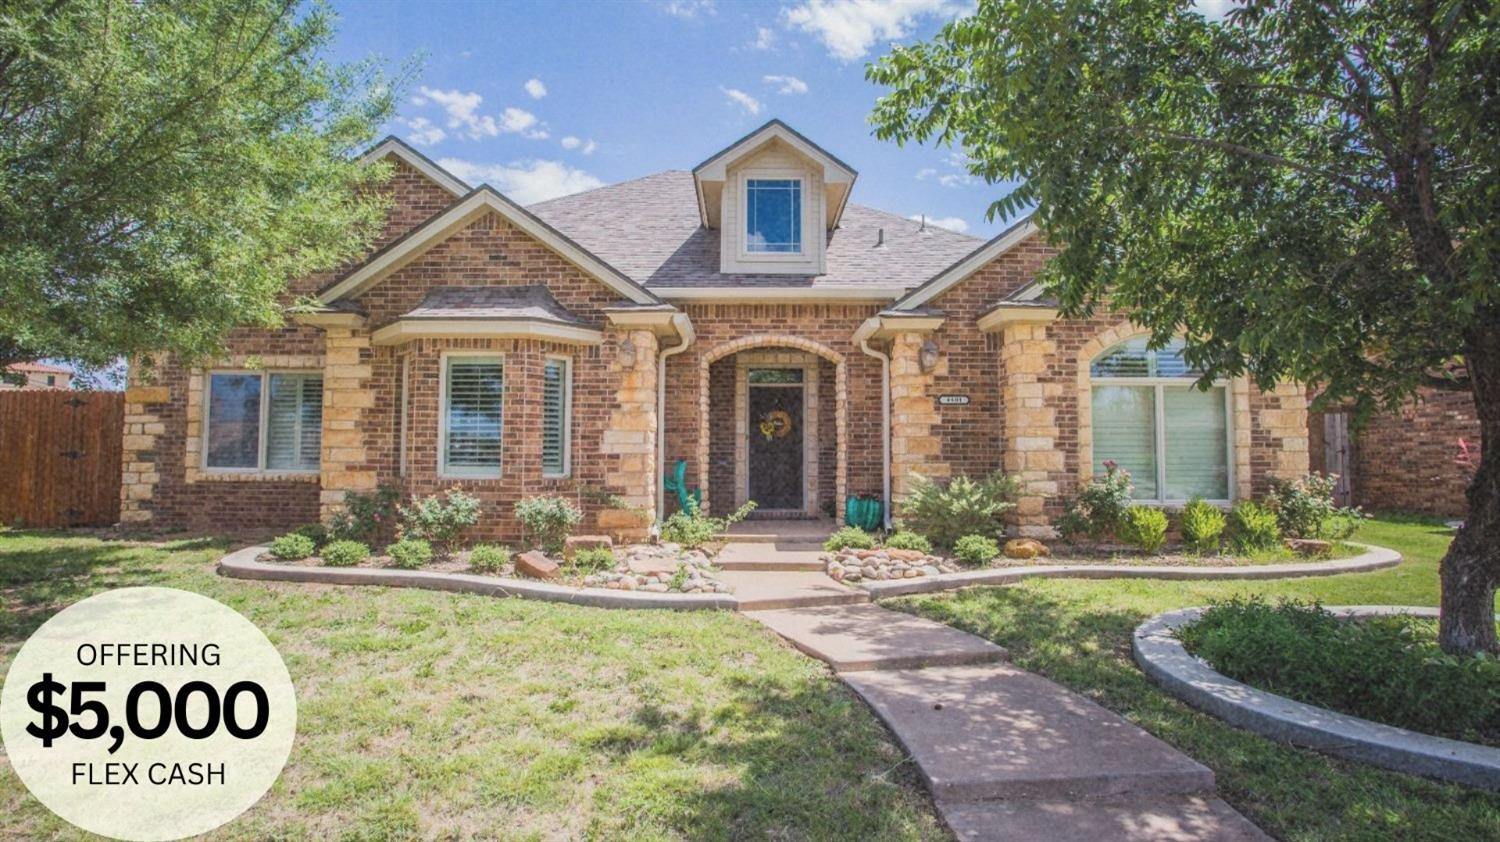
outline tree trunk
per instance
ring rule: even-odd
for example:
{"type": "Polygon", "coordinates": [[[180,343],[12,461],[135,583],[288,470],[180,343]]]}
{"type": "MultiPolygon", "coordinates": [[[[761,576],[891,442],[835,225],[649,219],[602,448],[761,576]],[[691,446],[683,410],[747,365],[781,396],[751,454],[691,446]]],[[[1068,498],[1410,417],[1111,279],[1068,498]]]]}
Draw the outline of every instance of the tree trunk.
{"type": "Polygon", "coordinates": [[[1500,314],[1487,307],[1477,320],[1478,326],[1466,337],[1465,358],[1481,429],[1481,455],[1478,470],[1467,491],[1468,515],[1440,566],[1441,593],[1440,646],[1445,652],[1460,655],[1500,651],[1495,624],[1495,593],[1500,581],[1500,314]]]}

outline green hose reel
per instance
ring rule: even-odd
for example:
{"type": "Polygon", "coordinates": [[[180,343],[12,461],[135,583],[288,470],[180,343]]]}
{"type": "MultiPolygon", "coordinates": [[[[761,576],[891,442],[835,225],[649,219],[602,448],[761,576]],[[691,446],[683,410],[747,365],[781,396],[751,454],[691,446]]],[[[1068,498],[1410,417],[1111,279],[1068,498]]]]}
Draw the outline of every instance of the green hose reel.
{"type": "Polygon", "coordinates": [[[879,498],[857,495],[851,495],[846,499],[845,516],[846,524],[858,527],[866,531],[873,532],[881,527],[883,520],[883,503],[879,498]]]}

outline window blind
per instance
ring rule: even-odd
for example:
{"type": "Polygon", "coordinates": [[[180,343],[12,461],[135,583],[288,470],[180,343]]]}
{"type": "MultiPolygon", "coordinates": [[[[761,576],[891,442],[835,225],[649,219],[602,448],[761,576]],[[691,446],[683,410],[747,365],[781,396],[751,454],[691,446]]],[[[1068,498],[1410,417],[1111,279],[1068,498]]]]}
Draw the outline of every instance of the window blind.
{"type": "Polygon", "coordinates": [[[1131,474],[1135,497],[1149,500],[1157,497],[1157,463],[1155,425],[1155,388],[1150,386],[1105,386],[1092,388],[1091,410],[1093,433],[1093,457],[1095,474],[1105,474],[1104,461],[1111,460],[1131,474]]]}
{"type": "Polygon", "coordinates": [[[1190,388],[1163,388],[1166,447],[1165,462],[1166,499],[1190,499],[1195,496],[1220,500],[1229,499],[1226,404],[1224,387],[1216,387],[1204,392],[1190,388]]]}
{"type": "Polygon", "coordinates": [[[448,360],[446,389],[444,466],[449,473],[499,475],[503,425],[503,363],[497,359],[467,359],[457,358],[448,360]]]}
{"type": "Polygon", "coordinates": [[[310,471],[319,469],[322,411],[322,378],[317,374],[269,374],[269,396],[266,457],[268,469],[310,471]]]}
{"type": "Polygon", "coordinates": [[[562,359],[549,359],[544,362],[543,373],[542,469],[544,475],[560,477],[568,473],[567,450],[570,422],[567,401],[569,362],[562,359]]]}

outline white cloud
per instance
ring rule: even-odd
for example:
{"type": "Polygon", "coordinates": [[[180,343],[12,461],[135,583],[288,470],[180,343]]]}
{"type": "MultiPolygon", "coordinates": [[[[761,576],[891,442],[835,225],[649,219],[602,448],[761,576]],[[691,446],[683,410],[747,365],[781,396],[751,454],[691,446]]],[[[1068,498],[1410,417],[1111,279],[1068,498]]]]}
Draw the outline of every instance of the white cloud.
{"type": "Polygon", "coordinates": [[[530,96],[534,99],[541,99],[548,95],[548,91],[545,84],[538,78],[533,78],[525,82],[523,87],[530,96]]]}
{"type": "Polygon", "coordinates": [[[740,90],[732,88],[726,88],[721,86],[721,91],[732,101],[740,106],[748,113],[754,115],[759,113],[762,107],[759,101],[750,95],[740,90]]]}
{"type": "Polygon", "coordinates": [[[408,127],[407,139],[417,145],[430,145],[441,141],[447,137],[447,133],[443,129],[424,117],[401,120],[408,127]]]}
{"type": "Polygon", "coordinates": [[[751,46],[757,50],[766,51],[774,48],[775,40],[775,33],[770,27],[757,27],[756,33],[756,37],[751,46]]]}
{"type": "Polygon", "coordinates": [[[597,147],[596,141],[590,139],[585,141],[575,136],[570,135],[562,138],[560,142],[563,148],[570,150],[580,150],[583,155],[591,155],[597,147]]]}
{"type": "Polygon", "coordinates": [[[538,118],[530,112],[514,107],[507,107],[502,113],[499,123],[499,127],[503,132],[520,134],[530,139],[546,139],[550,134],[539,125],[538,118]]]}
{"type": "Polygon", "coordinates": [[[668,0],[657,5],[665,14],[684,19],[696,19],[700,14],[709,15],[716,13],[715,0],[668,0]]]}
{"type": "Polygon", "coordinates": [[[1243,0],[1194,0],[1193,6],[1207,19],[1211,21],[1217,21],[1224,20],[1233,8],[1244,5],[1243,0]]]}
{"type": "Polygon", "coordinates": [[[937,175],[937,170],[933,168],[921,168],[916,174],[916,180],[927,180],[937,175]]]}
{"type": "Polygon", "coordinates": [[[808,93],[809,87],[804,81],[796,77],[788,75],[765,75],[762,80],[767,84],[777,86],[779,94],[788,95],[798,95],[808,93]]]}
{"type": "Polygon", "coordinates": [[[950,19],[964,13],[967,6],[950,0],[807,0],[801,5],[783,11],[784,21],[790,26],[814,35],[840,60],[853,61],[862,57],[879,41],[890,41],[906,37],[922,18],[950,19]]]}
{"type": "MultiPolygon", "coordinates": [[[[958,233],[966,233],[970,226],[966,221],[958,217],[929,217],[925,221],[927,225],[943,228],[958,233]]],[[[914,221],[922,221],[923,215],[912,215],[908,218],[914,221]]]]}
{"type": "Polygon", "coordinates": [[[484,98],[476,92],[434,89],[422,86],[419,96],[413,98],[414,104],[435,103],[443,109],[447,117],[446,128],[458,131],[470,139],[497,136],[502,133],[515,133],[531,139],[546,139],[548,134],[535,115],[522,109],[509,107],[504,110],[499,120],[492,116],[478,113],[484,98]]]}
{"type": "Polygon", "coordinates": [[[559,161],[537,159],[516,161],[504,165],[478,163],[456,158],[442,158],[437,163],[459,178],[472,184],[487,183],[495,187],[519,204],[526,205],[603,186],[603,181],[584,171],[570,167],[559,161]]]}

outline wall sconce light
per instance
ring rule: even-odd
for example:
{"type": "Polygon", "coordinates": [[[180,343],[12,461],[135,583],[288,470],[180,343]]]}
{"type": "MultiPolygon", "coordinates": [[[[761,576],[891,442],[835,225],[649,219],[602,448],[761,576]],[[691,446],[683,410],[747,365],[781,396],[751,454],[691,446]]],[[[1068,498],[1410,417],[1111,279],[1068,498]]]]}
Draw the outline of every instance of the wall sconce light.
{"type": "Polygon", "coordinates": [[[920,368],[923,373],[930,373],[939,363],[941,356],[940,348],[934,340],[928,339],[919,350],[918,360],[920,368]]]}
{"type": "Polygon", "coordinates": [[[633,368],[636,362],[637,350],[635,345],[631,339],[627,338],[617,347],[617,361],[622,368],[633,368]]]}

